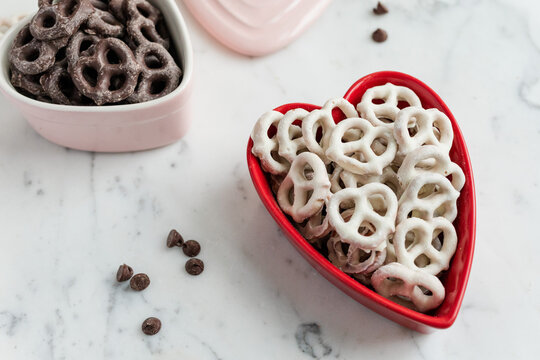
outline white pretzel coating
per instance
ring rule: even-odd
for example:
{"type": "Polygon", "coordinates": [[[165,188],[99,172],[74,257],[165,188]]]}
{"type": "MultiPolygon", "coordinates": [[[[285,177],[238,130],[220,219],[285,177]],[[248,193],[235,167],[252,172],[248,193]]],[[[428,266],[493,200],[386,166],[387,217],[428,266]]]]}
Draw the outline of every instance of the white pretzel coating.
{"type": "Polygon", "coordinates": [[[427,172],[418,176],[411,181],[401,197],[399,201],[399,207],[397,215],[397,225],[405,220],[411,211],[413,217],[418,217],[424,220],[430,220],[436,217],[441,216],[453,223],[457,215],[457,207],[456,202],[460,194],[452,185],[449,180],[440,174],[427,172]]]}
{"type": "Polygon", "coordinates": [[[325,166],[321,159],[317,155],[307,152],[298,155],[291,165],[289,172],[278,189],[277,198],[279,204],[282,210],[292,217],[295,222],[301,223],[309,217],[314,215],[321,210],[326,201],[330,196],[330,183],[325,166]],[[306,171],[308,167],[311,168],[307,174],[306,171]]]}
{"type": "Polygon", "coordinates": [[[406,87],[393,85],[391,82],[386,84],[367,89],[362,98],[361,102],[357,105],[357,109],[361,117],[366,119],[371,122],[374,126],[382,126],[392,129],[398,113],[400,109],[398,106],[399,101],[405,101],[411,106],[421,107],[421,102],[417,95],[410,89],[406,87]],[[374,104],[372,100],[379,99],[385,101],[381,104],[374,104]],[[380,120],[385,119],[385,121],[380,120]]]}
{"type": "Polygon", "coordinates": [[[328,217],[325,215],[323,215],[324,205],[319,212],[309,218],[305,224],[298,224],[298,230],[308,242],[312,243],[328,235],[333,229],[330,225],[328,217]]]}
{"type": "Polygon", "coordinates": [[[393,238],[394,246],[398,262],[412,269],[421,270],[430,274],[435,275],[448,268],[457,246],[457,235],[452,223],[442,217],[438,217],[428,221],[417,218],[406,219],[396,227],[396,231],[393,238]],[[441,243],[433,245],[433,237],[435,232],[444,236],[442,245],[438,250],[437,248],[441,243]],[[407,241],[407,234],[411,231],[414,235],[412,240],[407,241]]]}
{"type": "Polygon", "coordinates": [[[394,244],[394,234],[392,234],[392,235],[388,237],[386,241],[387,245],[386,247],[387,253],[385,261],[385,265],[386,264],[398,261],[397,260],[394,244]]]}
{"type": "Polygon", "coordinates": [[[342,239],[342,241],[347,243],[354,247],[359,247],[365,250],[382,250],[386,245],[386,239],[395,231],[395,221],[398,203],[396,196],[389,187],[382,184],[372,183],[357,189],[344,189],[334,194],[330,199],[328,206],[328,217],[331,224],[342,239]],[[341,203],[351,200],[354,204],[354,212],[349,220],[345,221],[340,211],[341,203]],[[375,228],[374,234],[364,235],[361,234],[361,230],[371,225],[375,228]]]}
{"type": "Polygon", "coordinates": [[[397,116],[394,126],[394,137],[399,146],[398,156],[402,157],[406,156],[410,152],[423,145],[434,145],[440,148],[443,152],[448,153],[452,145],[453,137],[453,132],[451,123],[448,117],[440,111],[434,108],[426,110],[420,107],[409,107],[400,111],[397,116]],[[415,129],[416,132],[411,135],[408,129],[415,129]]]}
{"type": "Polygon", "coordinates": [[[366,251],[357,247],[349,246],[346,255],[343,247],[346,243],[342,242],[339,236],[334,236],[329,239],[327,243],[328,253],[328,258],[336,267],[340,268],[343,272],[351,274],[366,274],[371,273],[381,266],[384,262],[386,255],[386,249],[378,250],[368,250],[366,251]]]}
{"type": "Polygon", "coordinates": [[[348,118],[358,117],[358,114],[353,105],[343,98],[335,98],[327,101],[321,109],[311,111],[302,121],[302,132],[304,140],[308,150],[318,155],[327,164],[332,161],[326,157],[325,152],[328,147],[332,130],[336,125],[332,113],[335,108],[339,108],[345,115],[348,118]],[[320,127],[322,130],[322,136],[319,142],[317,140],[317,132],[320,127]]]}
{"type": "MultiPolygon", "coordinates": [[[[382,175],[375,175],[367,176],[354,174],[338,166],[336,166],[330,176],[331,188],[331,192],[334,193],[346,188],[358,188],[369,183],[381,183],[389,187],[396,195],[399,200],[403,191],[398,179],[396,172],[389,166],[384,169],[382,175]]],[[[341,205],[345,210],[353,206],[353,202],[344,202],[341,205]]]]}
{"type": "Polygon", "coordinates": [[[374,127],[369,121],[359,118],[349,118],[338,123],[332,132],[329,146],[326,152],[326,156],[331,160],[350,172],[363,175],[382,174],[383,169],[390,164],[396,155],[397,145],[393,137],[390,129],[383,127],[374,127]],[[344,136],[351,130],[361,130],[361,139],[345,142],[343,142],[344,136]],[[383,152],[372,148],[374,141],[382,138],[386,147],[383,152]]]}
{"type": "Polygon", "coordinates": [[[277,137],[279,145],[279,155],[286,159],[292,163],[299,153],[307,149],[305,142],[302,136],[302,129],[292,123],[298,120],[302,120],[310,113],[301,108],[297,108],[288,111],[283,117],[279,123],[277,133],[277,137]]]}
{"type": "Polygon", "coordinates": [[[411,269],[399,263],[394,262],[380,267],[377,271],[374,272],[371,278],[372,285],[377,293],[386,298],[397,299],[404,297],[411,301],[417,310],[421,312],[426,312],[437,307],[442,304],[445,296],[445,289],[441,282],[436,276],[420,271],[411,269]],[[425,294],[422,288],[426,289],[432,294],[425,294]]]}
{"type": "Polygon", "coordinates": [[[261,160],[261,164],[264,170],[275,175],[281,175],[286,174],[290,166],[289,162],[278,155],[279,144],[275,135],[271,137],[268,136],[268,131],[272,126],[277,129],[279,123],[283,117],[282,113],[275,111],[269,111],[261,116],[257,121],[252,132],[251,137],[253,141],[252,153],[261,160]]]}
{"type": "Polygon", "coordinates": [[[432,172],[438,173],[446,177],[450,175],[452,176],[452,185],[458,192],[463,188],[465,181],[465,177],[461,168],[456,164],[451,161],[449,155],[441,150],[439,147],[431,145],[424,145],[412,151],[407,155],[398,171],[397,176],[402,186],[406,187],[412,179],[423,173],[432,172]],[[434,159],[426,166],[426,161],[431,159],[434,159]]]}

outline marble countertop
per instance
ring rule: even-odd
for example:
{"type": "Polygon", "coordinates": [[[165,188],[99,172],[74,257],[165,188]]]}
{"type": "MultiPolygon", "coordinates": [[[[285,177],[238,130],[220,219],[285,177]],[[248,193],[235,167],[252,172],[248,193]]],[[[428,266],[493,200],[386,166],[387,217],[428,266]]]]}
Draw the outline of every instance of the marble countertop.
{"type": "MultiPolygon", "coordinates": [[[[171,146],[147,152],[119,154],[94,154],[65,149],[43,140],[1,96],[2,126],[0,133],[0,351],[2,359],[329,359],[388,358],[421,359],[534,358],[540,351],[540,260],[540,242],[534,226],[540,217],[540,165],[540,22],[538,1],[388,0],[389,14],[375,18],[370,11],[376,1],[334,0],[320,19],[294,43],[274,55],[255,59],[234,54],[213,40],[180,5],[190,28],[196,58],[194,124],[187,136],[171,146]],[[286,240],[255,194],[246,166],[245,148],[252,126],[261,113],[285,102],[298,101],[322,104],[327,98],[341,96],[356,79],[370,72],[385,69],[403,71],[421,79],[437,90],[452,110],[468,143],[476,178],[478,209],[477,247],[469,284],[459,317],[450,329],[425,335],[409,331],[358,304],[319,275],[286,240]],[[189,276],[183,269],[186,258],[180,251],[167,249],[164,244],[169,229],[176,228],[186,237],[200,240],[206,269],[200,277],[189,276]],[[115,282],[116,267],[124,261],[153,280],[148,289],[138,294],[115,282]],[[164,322],[161,332],[152,338],[141,334],[140,325],[147,316],[157,316],[164,322]],[[387,43],[372,43],[370,33],[379,26],[389,31],[387,43]]],[[[1,3],[2,16],[34,11],[36,0],[21,0],[1,3]]]]}

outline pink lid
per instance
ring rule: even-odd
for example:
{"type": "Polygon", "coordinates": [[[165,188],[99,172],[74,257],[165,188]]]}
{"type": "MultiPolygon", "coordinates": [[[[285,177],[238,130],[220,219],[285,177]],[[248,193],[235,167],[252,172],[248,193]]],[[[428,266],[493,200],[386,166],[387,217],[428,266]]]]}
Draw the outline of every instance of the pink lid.
{"type": "Polygon", "coordinates": [[[194,16],[210,34],[226,46],[240,53],[251,56],[259,56],[268,54],[276,51],[292,42],[299,35],[319,16],[331,0],[190,0],[183,1],[194,16]]]}

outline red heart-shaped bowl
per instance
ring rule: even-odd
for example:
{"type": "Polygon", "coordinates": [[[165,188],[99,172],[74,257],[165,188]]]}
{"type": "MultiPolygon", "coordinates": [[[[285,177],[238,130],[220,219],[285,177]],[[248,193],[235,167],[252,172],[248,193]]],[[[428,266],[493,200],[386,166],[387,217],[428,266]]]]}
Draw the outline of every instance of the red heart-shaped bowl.
{"type": "MultiPolygon", "coordinates": [[[[397,72],[383,71],[370,74],[357,81],[347,92],[344,97],[355,106],[359,103],[365,91],[369,88],[390,82],[396,85],[405,86],[413,90],[420,98],[424,108],[437,108],[448,116],[452,123],[454,134],[453,146],[450,152],[451,159],[461,167],[466,177],[465,185],[457,202],[458,215],[454,223],[458,237],[458,246],[448,271],[442,279],[446,292],[446,296],[441,306],[427,314],[417,312],[397,304],[381,296],[369,288],[356,281],[333,265],[303,238],[279,207],[269,185],[268,178],[261,168],[259,160],[251,153],[253,143],[250,138],[247,149],[247,162],[253,183],[264,205],[292,243],[311,265],[332,283],[357,301],[387,318],[416,331],[427,333],[435,329],[448,328],[453,324],[458,314],[466,288],[473,258],[476,230],[476,206],[474,182],[471,164],[465,141],[454,117],[440,97],[426,85],[412,76],[397,72]]],[[[321,107],[315,105],[300,103],[292,103],[278,107],[274,110],[284,113],[291,109],[303,107],[307,112],[321,107]]],[[[340,121],[339,111],[333,114],[336,122],[340,121]]]]}

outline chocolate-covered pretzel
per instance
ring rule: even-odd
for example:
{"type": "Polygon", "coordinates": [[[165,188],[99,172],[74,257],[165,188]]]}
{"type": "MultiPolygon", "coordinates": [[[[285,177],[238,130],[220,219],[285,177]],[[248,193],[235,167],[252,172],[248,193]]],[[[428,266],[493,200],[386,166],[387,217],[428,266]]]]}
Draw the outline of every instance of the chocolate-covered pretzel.
{"type": "Polygon", "coordinates": [[[125,4],[126,12],[128,20],[127,23],[127,31],[129,35],[137,45],[148,43],[159,43],[167,49],[169,48],[170,40],[165,28],[163,19],[160,11],[152,5],[147,0],[127,0],[125,4]]]}
{"type": "Polygon", "coordinates": [[[108,3],[110,2],[107,0],[89,0],[92,6],[96,9],[98,9],[104,11],[108,11],[109,7],[108,3]]]}
{"type": "Polygon", "coordinates": [[[93,102],[88,98],[82,95],[81,93],[74,84],[67,69],[67,64],[62,65],[56,65],[41,77],[40,82],[44,90],[54,103],[66,105],[89,105],[93,102]]]}
{"type": "Polygon", "coordinates": [[[124,33],[124,25],[109,11],[106,3],[98,0],[91,0],[94,9],[87,19],[85,32],[92,34],[97,34],[104,36],[122,37],[124,33]]]}
{"type": "Polygon", "coordinates": [[[30,75],[24,74],[12,66],[11,67],[11,81],[12,85],[18,89],[21,89],[30,94],[34,96],[42,96],[46,95],[45,91],[40,83],[41,74],[34,75],[30,75]]]}
{"type": "Polygon", "coordinates": [[[125,43],[118,39],[114,38],[101,39],[87,54],[82,54],[75,64],[69,70],[75,85],[80,90],[82,94],[94,100],[97,105],[119,102],[129,97],[134,91],[137,84],[137,80],[141,70],[131,50],[125,43]]]}
{"type": "Polygon", "coordinates": [[[18,70],[25,74],[33,75],[41,73],[52,67],[55,62],[55,57],[59,49],[66,45],[68,40],[67,38],[62,38],[48,42],[40,41],[33,36],[30,30],[30,26],[26,24],[15,37],[9,56],[10,63],[18,70]]]}
{"type": "Polygon", "coordinates": [[[37,13],[33,18],[30,24],[30,30],[35,38],[42,40],[50,40],[72,36],[77,30],[87,19],[93,9],[90,0],[60,0],[56,3],[52,0],[41,0],[39,3],[40,7],[37,13]]]}
{"type": "Polygon", "coordinates": [[[86,33],[82,31],[78,31],[70,40],[67,47],[66,54],[67,59],[70,66],[74,66],[77,61],[81,55],[86,53],[102,39],[102,37],[95,35],[86,33]]]}
{"type": "Polygon", "coordinates": [[[177,88],[179,83],[182,72],[168,51],[162,45],[155,43],[148,43],[138,47],[135,52],[135,56],[142,69],[141,75],[135,92],[128,98],[128,102],[137,103],[148,101],[167,95],[177,88]]]}
{"type": "Polygon", "coordinates": [[[125,8],[125,4],[126,0],[109,0],[109,11],[119,20],[123,23],[125,24],[127,19],[126,20],[125,8]]]}

